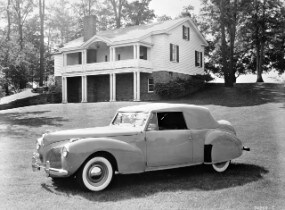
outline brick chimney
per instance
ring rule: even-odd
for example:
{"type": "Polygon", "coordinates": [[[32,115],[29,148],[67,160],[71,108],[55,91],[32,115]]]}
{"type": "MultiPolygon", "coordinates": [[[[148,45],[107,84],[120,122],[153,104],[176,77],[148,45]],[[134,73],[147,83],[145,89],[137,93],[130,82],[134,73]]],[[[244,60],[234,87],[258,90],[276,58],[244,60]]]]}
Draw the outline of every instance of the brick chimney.
{"type": "Polygon", "coordinates": [[[83,32],[84,42],[88,40],[96,34],[96,17],[95,15],[91,15],[89,16],[85,16],[83,22],[83,32]]]}

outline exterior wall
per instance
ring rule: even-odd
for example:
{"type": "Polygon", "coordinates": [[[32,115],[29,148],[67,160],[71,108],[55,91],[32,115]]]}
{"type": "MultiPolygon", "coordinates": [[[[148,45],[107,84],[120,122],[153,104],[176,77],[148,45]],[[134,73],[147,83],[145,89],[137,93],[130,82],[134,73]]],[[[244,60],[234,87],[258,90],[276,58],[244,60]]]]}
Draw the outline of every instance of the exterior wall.
{"type": "Polygon", "coordinates": [[[133,46],[128,46],[126,47],[120,47],[116,48],[116,53],[115,57],[117,62],[118,60],[118,54],[120,54],[120,60],[124,60],[133,59],[134,55],[133,57],[133,46]]]}
{"type": "Polygon", "coordinates": [[[82,96],[82,92],[81,77],[68,77],[67,80],[67,101],[70,102],[81,102],[82,96]]]}
{"type": "Polygon", "coordinates": [[[171,35],[162,34],[154,35],[152,40],[153,40],[154,45],[151,52],[152,62],[154,71],[169,71],[193,75],[198,74],[204,74],[204,62],[202,67],[195,67],[195,50],[198,51],[203,52],[203,59],[204,57],[204,47],[202,46],[202,42],[195,31],[190,26],[188,22],[184,22],[186,23],[180,25],[169,32],[171,35]],[[179,46],[179,63],[170,61],[170,43],[174,44],[179,46]],[[190,39],[189,41],[182,39],[182,25],[190,27],[190,39]]]}
{"type": "Polygon", "coordinates": [[[116,74],[116,100],[119,101],[133,100],[133,84],[134,80],[133,77],[133,73],[125,73],[123,74],[116,74]]]}
{"type": "Polygon", "coordinates": [[[95,76],[87,76],[87,102],[91,102],[108,101],[110,100],[110,87],[109,80],[110,82],[109,75],[97,75],[95,76]]]}
{"type": "Polygon", "coordinates": [[[140,77],[141,79],[141,87],[140,85],[141,93],[141,100],[149,101],[150,100],[159,100],[161,99],[158,95],[153,92],[148,93],[148,80],[149,78],[153,78],[154,80],[154,84],[159,83],[166,83],[172,80],[174,80],[178,78],[187,79],[191,77],[190,75],[186,75],[181,73],[170,72],[166,71],[158,71],[160,72],[146,73],[141,73],[140,77]]]}
{"type": "Polygon", "coordinates": [[[105,46],[100,47],[97,51],[97,62],[105,62],[105,57],[107,54],[108,62],[110,59],[110,51],[109,47],[105,46]]]}
{"type": "Polygon", "coordinates": [[[166,63],[166,59],[170,60],[169,59],[169,51],[168,42],[167,38],[168,38],[166,34],[161,34],[163,35],[154,35],[152,39],[154,44],[151,50],[150,55],[150,59],[152,62],[153,67],[154,71],[165,71],[167,68],[166,63]]]}
{"type": "Polygon", "coordinates": [[[63,65],[63,54],[58,54],[54,55],[54,76],[61,76],[63,65]]]}

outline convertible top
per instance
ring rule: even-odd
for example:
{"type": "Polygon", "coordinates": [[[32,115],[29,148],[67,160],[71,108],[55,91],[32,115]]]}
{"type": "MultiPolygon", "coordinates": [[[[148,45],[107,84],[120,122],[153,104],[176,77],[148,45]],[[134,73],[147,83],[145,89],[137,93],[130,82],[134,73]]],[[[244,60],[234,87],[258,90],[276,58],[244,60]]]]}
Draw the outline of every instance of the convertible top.
{"type": "Polygon", "coordinates": [[[200,106],[184,104],[159,103],[148,103],[150,104],[137,105],[124,107],[119,109],[118,112],[175,112],[182,111],[184,114],[185,119],[188,128],[197,129],[214,129],[218,127],[219,127],[219,123],[215,120],[208,109],[204,107],[200,106]]]}

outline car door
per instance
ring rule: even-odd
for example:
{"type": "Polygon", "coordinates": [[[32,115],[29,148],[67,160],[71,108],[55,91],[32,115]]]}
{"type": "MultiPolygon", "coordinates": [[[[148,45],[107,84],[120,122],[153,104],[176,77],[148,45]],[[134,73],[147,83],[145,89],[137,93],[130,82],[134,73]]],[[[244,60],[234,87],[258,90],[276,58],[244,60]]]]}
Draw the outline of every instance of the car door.
{"type": "Polygon", "coordinates": [[[148,125],[146,131],[147,167],[169,166],[174,165],[187,164],[192,162],[193,142],[192,142],[190,130],[188,130],[185,122],[184,117],[182,112],[158,112],[152,114],[148,125]]]}

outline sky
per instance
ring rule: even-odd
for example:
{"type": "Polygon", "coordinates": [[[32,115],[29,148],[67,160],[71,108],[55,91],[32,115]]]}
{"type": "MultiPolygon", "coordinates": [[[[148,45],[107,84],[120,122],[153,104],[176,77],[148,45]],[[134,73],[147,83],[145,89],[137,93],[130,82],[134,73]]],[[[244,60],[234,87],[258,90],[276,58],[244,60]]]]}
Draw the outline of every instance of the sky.
{"type": "Polygon", "coordinates": [[[174,18],[180,14],[183,10],[184,5],[185,6],[192,5],[194,8],[194,13],[197,14],[199,13],[201,0],[152,0],[150,3],[149,7],[154,10],[156,15],[160,16],[165,14],[174,18]]]}

